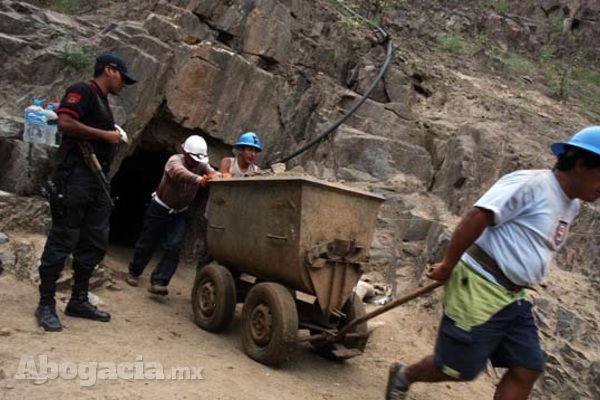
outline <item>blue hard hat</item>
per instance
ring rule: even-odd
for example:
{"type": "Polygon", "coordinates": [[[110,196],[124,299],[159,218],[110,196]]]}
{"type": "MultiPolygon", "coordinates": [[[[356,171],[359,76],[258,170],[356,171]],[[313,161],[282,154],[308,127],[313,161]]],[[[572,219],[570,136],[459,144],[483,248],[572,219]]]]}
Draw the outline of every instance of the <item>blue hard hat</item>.
{"type": "Polygon", "coordinates": [[[258,150],[259,152],[262,151],[262,147],[261,142],[256,133],[252,132],[246,132],[239,136],[237,143],[233,147],[240,147],[245,146],[252,147],[258,150]]]}
{"type": "Polygon", "coordinates": [[[586,150],[600,156],[600,126],[590,126],[578,132],[566,141],[553,143],[551,149],[554,155],[558,156],[564,153],[565,149],[565,145],[568,145],[586,150]]]}

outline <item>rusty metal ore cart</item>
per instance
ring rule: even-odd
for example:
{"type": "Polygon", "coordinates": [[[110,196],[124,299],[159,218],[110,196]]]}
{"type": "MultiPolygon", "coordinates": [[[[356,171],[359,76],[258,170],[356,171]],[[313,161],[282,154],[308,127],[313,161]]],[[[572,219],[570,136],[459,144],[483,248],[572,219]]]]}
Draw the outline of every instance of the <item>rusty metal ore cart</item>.
{"type": "Polygon", "coordinates": [[[368,340],[367,322],[355,325],[338,340],[332,340],[337,332],[353,320],[365,314],[363,304],[353,291],[369,258],[369,250],[374,231],[377,213],[384,197],[302,176],[284,176],[219,180],[211,181],[207,210],[208,224],[207,240],[209,253],[216,261],[199,270],[192,293],[192,305],[196,324],[205,330],[218,332],[226,328],[234,317],[236,303],[243,303],[241,326],[243,347],[248,356],[261,363],[275,365],[285,362],[298,342],[309,341],[318,353],[330,358],[346,359],[362,353],[368,340]],[[299,338],[298,329],[309,330],[310,336],[299,338]]]}

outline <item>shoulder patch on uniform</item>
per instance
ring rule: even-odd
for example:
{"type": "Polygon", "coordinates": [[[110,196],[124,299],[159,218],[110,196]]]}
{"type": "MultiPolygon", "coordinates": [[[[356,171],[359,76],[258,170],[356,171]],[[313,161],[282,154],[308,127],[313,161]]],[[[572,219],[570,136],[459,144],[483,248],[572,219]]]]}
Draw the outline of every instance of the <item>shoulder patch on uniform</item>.
{"type": "Polygon", "coordinates": [[[66,97],[66,103],[73,104],[74,104],[78,103],[81,99],[81,95],[79,93],[71,92],[73,93],[68,93],[66,97]]]}

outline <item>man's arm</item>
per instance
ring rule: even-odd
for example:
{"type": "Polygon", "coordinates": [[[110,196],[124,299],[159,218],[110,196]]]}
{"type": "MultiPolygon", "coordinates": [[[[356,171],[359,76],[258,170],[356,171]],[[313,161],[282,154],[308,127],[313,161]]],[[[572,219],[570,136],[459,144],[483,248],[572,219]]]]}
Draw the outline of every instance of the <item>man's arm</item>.
{"type": "Polygon", "coordinates": [[[175,181],[191,183],[197,184],[201,184],[203,179],[201,176],[192,172],[186,168],[183,157],[175,155],[170,158],[167,162],[165,166],[165,173],[175,181]]]}
{"type": "Polygon", "coordinates": [[[216,171],[211,165],[207,163],[200,164],[202,168],[200,173],[202,176],[209,175],[213,177],[219,177],[223,174],[219,171],[216,171]]]}
{"type": "Polygon", "coordinates": [[[120,134],[117,129],[109,131],[99,129],[88,126],[82,123],[67,113],[59,113],[57,125],[59,129],[66,134],[72,137],[80,139],[89,139],[109,142],[112,144],[118,144],[120,141],[120,134]]]}
{"type": "Polygon", "coordinates": [[[219,172],[224,173],[228,173],[230,172],[231,164],[231,158],[230,158],[227,157],[222,159],[219,168],[219,172]]]}
{"type": "Polygon", "coordinates": [[[453,232],[449,244],[442,261],[433,265],[426,274],[429,278],[440,281],[444,281],[448,279],[453,268],[458,262],[465,251],[476,241],[486,228],[494,223],[494,215],[492,211],[482,208],[474,207],[463,217],[453,232]]]}

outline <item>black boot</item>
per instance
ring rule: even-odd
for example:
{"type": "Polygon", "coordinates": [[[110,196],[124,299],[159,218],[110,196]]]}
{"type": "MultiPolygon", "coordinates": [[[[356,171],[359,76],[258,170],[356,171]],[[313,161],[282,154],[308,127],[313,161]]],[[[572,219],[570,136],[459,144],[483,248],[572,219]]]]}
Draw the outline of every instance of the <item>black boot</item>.
{"type": "Polygon", "coordinates": [[[46,282],[42,282],[39,287],[40,293],[40,301],[37,309],[35,315],[37,319],[38,325],[42,327],[45,331],[54,332],[60,332],[63,328],[61,323],[56,313],[54,295],[55,297],[55,284],[46,282]]]}
{"type": "Polygon", "coordinates": [[[48,305],[44,304],[39,304],[35,314],[39,325],[46,331],[53,332],[60,332],[63,328],[61,323],[57,315],[55,310],[55,306],[48,305]]]}
{"type": "Polygon", "coordinates": [[[65,315],[76,317],[89,319],[97,321],[108,322],[111,318],[109,313],[99,310],[89,302],[88,293],[89,281],[79,282],[74,284],[72,290],[72,295],[65,310],[65,315]]]}

